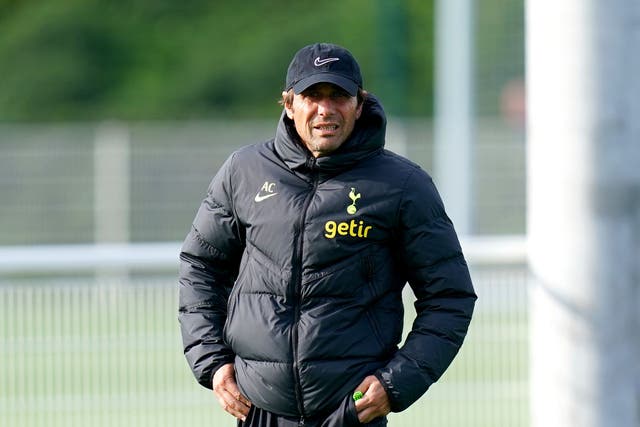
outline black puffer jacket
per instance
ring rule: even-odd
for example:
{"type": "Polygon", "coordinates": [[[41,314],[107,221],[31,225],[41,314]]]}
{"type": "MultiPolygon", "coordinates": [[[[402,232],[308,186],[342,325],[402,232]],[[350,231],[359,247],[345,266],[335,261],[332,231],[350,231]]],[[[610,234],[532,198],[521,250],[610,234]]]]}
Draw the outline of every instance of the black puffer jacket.
{"type": "Polygon", "coordinates": [[[179,318],[182,330],[185,354],[199,383],[210,388],[213,372],[224,363],[235,362],[238,386],[254,405],[281,415],[308,417],[333,411],[367,375],[375,374],[388,392],[393,411],[401,411],[418,399],[449,365],[464,340],[476,297],[456,235],[430,177],[414,163],[383,149],[386,121],[380,104],[370,96],[350,138],[332,155],[315,159],[298,142],[292,122],[283,114],[274,140],[241,149],[232,155],[214,178],[181,251],[179,318]],[[417,318],[403,347],[398,349],[402,333],[403,310],[401,292],[408,281],[416,297],[417,318]]]}

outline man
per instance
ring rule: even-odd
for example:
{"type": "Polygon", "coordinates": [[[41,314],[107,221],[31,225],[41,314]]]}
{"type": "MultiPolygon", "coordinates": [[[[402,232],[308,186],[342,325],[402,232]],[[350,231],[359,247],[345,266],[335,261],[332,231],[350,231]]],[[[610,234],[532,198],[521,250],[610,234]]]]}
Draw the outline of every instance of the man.
{"type": "Polygon", "coordinates": [[[430,177],[415,164],[384,149],[386,119],[379,101],[362,89],[362,79],[356,59],[342,47],[325,43],[306,46],[296,53],[288,69],[282,103],[284,108],[274,139],[236,151],[215,175],[181,251],[179,318],[182,330],[185,355],[199,383],[213,390],[223,408],[238,419],[238,425],[251,427],[386,425],[389,411],[402,411],[419,398],[443,373],[456,354],[466,334],[476,298],[456,234],[430,177]],[[408,282],[416,297],[416,321],[400,350],[403,316],[402,289],[408,282]]]}

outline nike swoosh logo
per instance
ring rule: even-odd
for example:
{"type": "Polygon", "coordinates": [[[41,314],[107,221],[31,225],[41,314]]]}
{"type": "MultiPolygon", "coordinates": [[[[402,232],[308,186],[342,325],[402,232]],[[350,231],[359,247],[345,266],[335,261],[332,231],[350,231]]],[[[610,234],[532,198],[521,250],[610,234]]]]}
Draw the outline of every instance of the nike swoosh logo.
{"type": "Polygon", "coordinates": [[[260,195],[260,193],[257,193],[254,199],[255,202],[260,202],[278,194],[279,193],[269,193],[265,195],[260,195]]]}
{"type": "Polygon", "coordinates": [[[320,57],[317,57],[314,61],[314,65],[319,67],[320,66],[324,65],[331,62],[338,61],[340,60],[340,58],[330,57],[331,58],[326,58],[321,60],[320,57]]]}

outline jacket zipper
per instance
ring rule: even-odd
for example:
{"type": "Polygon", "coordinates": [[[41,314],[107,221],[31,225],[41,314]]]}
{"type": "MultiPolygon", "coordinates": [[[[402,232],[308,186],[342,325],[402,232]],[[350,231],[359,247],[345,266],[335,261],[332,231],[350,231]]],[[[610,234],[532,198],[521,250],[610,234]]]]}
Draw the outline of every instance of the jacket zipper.
{"type": "Polygon", "coordinates": [[[314,195],[317,189],[318,181],[318,176],[315,167],[315,158],[310,158],[307,162],[307,166],[312,170],[312,188],[305,199],[300,219],[297,225],[298,238],[296,243],[294,261],[291,284],[291,288],[294,304],[294,326],[292,330],[293,374],[295,383],[294,387],[298,409],[301,415],[299,426],[303,426],[305,414],[304,410],[298,362],[298,327],[300,316],[300,290],[302,279],[302,255],[305,224],[307,212],[314,195]]]}

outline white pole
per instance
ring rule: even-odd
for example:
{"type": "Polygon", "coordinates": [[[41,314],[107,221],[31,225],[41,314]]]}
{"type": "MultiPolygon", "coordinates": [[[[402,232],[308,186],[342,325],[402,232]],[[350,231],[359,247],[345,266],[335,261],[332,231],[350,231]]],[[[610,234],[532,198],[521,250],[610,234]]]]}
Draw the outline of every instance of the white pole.
{"type": "Polygon", "coordinates": [[[472,232],[471,202],[473,119],[473,2],[469,0],[437,0],[436,5],[436,36],[435,113],[434,177],[449,214],[453,221],[459,234],[467,235],[472,232]]]}
{"type": "MultiPolygon", "coordinates": [[[[95,139],[94,154],[94,202],[95,244],[116,243],[127,243],[130,239],[129,222],[130,210],[130,137],[127,127],[114,123],[105,123],[98,128],[95,139]]],[[[109,268],[105,265],[96,268],[96,280],[101,281],[110,280],[125,283],[129,275],[129,271],[126,267],[119,270],[109,268]]]]}
{"type": "Polygon", "coordinates": [[[112,123],[100,125],[96,133],[94,152],[94,205],[95,239],[96,243],[129,242],[130,186],[130,147],[128,130],[123,126],[112,123]]]}
{"type": "Polygon", "coordinates": [[[528,248],[531,271],[531,426],[614,427],[640,427],[640,79],[640,3],[636,0],[615,0],[604,2],[597,0],[531,0],[527,2],[528,184],[528,248]]]}

